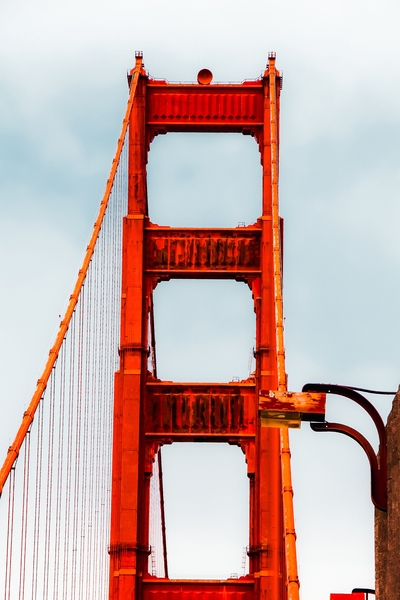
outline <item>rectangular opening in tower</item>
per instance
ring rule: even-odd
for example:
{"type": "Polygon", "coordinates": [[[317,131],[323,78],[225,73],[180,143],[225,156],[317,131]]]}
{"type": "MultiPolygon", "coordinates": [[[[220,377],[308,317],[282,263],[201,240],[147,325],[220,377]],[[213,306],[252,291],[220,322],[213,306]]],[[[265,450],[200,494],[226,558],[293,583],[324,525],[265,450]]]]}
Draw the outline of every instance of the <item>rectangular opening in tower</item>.
{"type": "Polygon", "coordinates": [[[167,225],[181,227],[235,227],[239,224],[250,224],[255,222],[261,213],[261,187],[262,179],[258,143],[252,138],[241,134],[179,133],[157,136],[151,145],[148,167],[148,185],[149,213],[151,221],[160,225],[167,225]]]}
{"type": "MultiPolygon", "coordinates": [[[[226,444],[177,443],[162,448],[166,533],[169,577],[173,579],[222,579],[241,576],[248,572],[246,548],[248,544],[249,510],[249,488],[244,454],[240,448],[226,444]]],[[[155,544],[152,560],[155,575],[163,574],[161,537],[155,544]]],[[[150,529],[154,520],[155,540],[157,527],[159,506],[152,502],[150,529]]]]}
{"type": "Polygon", "coordinates": [[[157,369],[158,377],[164,380],[200,382],[210,382],[214,381],[227,382],[234,380],[238,381],[249,377],[254,368],[253,350],[255,343],[255,317],[251,292],[246,284],[233,281],[195,280],[186,281],[173,280],[158,285],[154,293],[157,369]]]}

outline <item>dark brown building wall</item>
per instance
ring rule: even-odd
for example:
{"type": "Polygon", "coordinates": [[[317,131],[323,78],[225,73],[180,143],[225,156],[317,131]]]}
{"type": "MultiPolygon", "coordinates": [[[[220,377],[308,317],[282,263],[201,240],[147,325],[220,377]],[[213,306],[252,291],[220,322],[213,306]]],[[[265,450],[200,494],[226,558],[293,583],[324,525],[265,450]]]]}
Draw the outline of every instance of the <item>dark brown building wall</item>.
{"type": "Polygon", "coordinates": [[[376,571],[376,600],[400,600],[400,388],[393,401],[392,409],[388,419],[387,428],[388,470],[388,513],[375,509],[375,549],[376,571]]]}

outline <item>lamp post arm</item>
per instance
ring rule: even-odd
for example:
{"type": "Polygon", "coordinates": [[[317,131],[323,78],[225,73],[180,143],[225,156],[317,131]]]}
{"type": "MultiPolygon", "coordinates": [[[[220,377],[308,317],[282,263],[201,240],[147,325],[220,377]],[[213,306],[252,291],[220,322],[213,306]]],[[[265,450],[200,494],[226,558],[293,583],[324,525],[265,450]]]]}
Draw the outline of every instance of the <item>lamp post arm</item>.
{"type": "Polygon", "coordinates": [[[386,465],[386,432],[384,423],[379,413],[372,403],[359,393],[350,388],[343,386],[328,384],[307,383],[302,390],[304,392],[314,391],[315,392],[323,392],[343,396],[349,398],[363,408],[369,415],[372,419],[376,427],[379,438],[379,447],[380,463],[386,465]]]}
{"type": "Polygon", "coordinates": [[[315,431],[334,431],[345,434],[359,443],[364,450],[369,460],[371,469],[371,497],[374,504],[378,509],[387,511],[387,439],[385,425],[379,413],[372,403],[359,393],[351,388],[344,386],[329,384],[307,383],[302,390],[304,392],[320,392],[343,396],[348,398],[363,408],[369,415],[375,424],[379,438],[379,448],[378,455],[376,455],[370,443],[356,430],[343,424],[331,423],[310,423],[311,428],[315,431]]]}
{"type": "Polygon", "coordinates": [[[343,424],[326,422],[322,423],[309,423],[312,430],[317,432],[330,431],[341,433],[355,440],[363,449],[367,455],[370,464],[371,476],[371,498],[374,505],[379,509],[385,511],[387,510],[386,477],[386,468],[380,468],[377,457],[371,445],[365,437],[355,429],[343,424]]]}

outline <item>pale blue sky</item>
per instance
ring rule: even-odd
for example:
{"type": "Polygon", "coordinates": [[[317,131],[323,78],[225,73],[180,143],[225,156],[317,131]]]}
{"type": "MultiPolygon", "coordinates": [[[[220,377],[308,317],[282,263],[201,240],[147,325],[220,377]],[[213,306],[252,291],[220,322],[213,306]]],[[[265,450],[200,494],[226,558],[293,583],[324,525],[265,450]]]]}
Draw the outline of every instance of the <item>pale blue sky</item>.
{"type": "MultiPolygon", "coordinates": [[[[290,389],[297,390],[309,380],[395,390],[399,382],[400,284],[399,202],[400,78],[398,71],[400,6],[394,1],[263,2],[154,0],[143,3],[82,0],[65,2],[4,0],[0,9],[0,170],[0,375],[2,383],[0,435],[0,451],[4,454],[33,391],[76,276],[106,182],[127,100],[126,70],[134,65],[134,50],[144,50],[144,63],[152,76],[176,80],[195,80],[199,68],[211,68],[216,81],[239,81],[260,76],[270,50],[277,51],[277,65],[284,73],[281,113],[281,213],[285,220],[285,299],[287,366],[290,389]]],[[[355,443],[342,436],[313,434],[306,425],[291,436],[302,600],[328,600],[330,591],[350,592],[354,586],[373,586],[373,512],[370,500],[367,460],[355,443]]],[[[204,137],[199,141],[171,136],[156,139],[149,157],[150,211],[163,220],[168,202],[168,217],[177,220],[182,203],[190,196],[188,215],[201,226],[212,219],[250,222],[256,214],[260,185],[257,147],[251,139],[233,135],[230,141],[204,137]],[[220,169],[216,168],[215,157],[225,155],[220,169]]],[[[252,339],[252,317],[243,294],[224,319],[206,310],[203,323],[197,307],[198,357],[207,356],[209,338],[200,339],[206,325],[226,341],[215,359],[204,362],[199,378],[216,377],[215,366],[227,377],[246,374],[252,339]],[[241,348],[233,373],[228,349],[241,348]]],[[[181,351],[194,339],[183,335],[174,342],[159,321],[160,345],[170,343],[158,360],[167,373],[177,366],[188,371],[196,356],[181,351]]],[[[329,417],[357,426],[374,438],[365,419],[345,402],[330,400],[329,417]]],[[[179,291],[164,292],[157,289],[159,312],[172,315],[179,291]]],[[[189,291],[178,318],[187,318],[196,294],[189,291]]],[[[385,416],[391,400],[375,398],[385,416]]],[[[209,287],[204,297],[217,293],[209,287]]]]}

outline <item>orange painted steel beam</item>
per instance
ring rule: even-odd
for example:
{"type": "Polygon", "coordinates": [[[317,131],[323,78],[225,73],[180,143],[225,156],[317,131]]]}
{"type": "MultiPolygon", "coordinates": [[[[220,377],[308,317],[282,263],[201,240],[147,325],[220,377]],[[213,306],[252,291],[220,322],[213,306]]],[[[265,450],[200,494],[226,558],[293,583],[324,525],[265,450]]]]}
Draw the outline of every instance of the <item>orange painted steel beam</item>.
{"type": "Polygon", "coordinates": [[[241,440],[255,439],[257,412],[254,382],[248,382],[225,384],[196,384],[165,382],[152,382],[147,384],[146,413],[146,438],[163,439],[170,441],[207,441],[211,442],[222,441],[237,442],[241,440]]]}
{"type": "Polygon", "coordinates": [[[132,82],[127,106],[117,147],[110,174],[93,230],[76,283],[58,332],[54,344],[51,349],[43,372],[37,383],[36,389],[27,409],[24,413],[22,422],[15,438],[8,450],[8,454],[0,471],[0,496],[11,470],[19,454],[20,449],[32,423],[38,406],[46,389],[51,374],[54,367],[67,332],[86,278],[89,267],[101,229],[103,221],[108,205],[124,144],[139,76],[139,70],[135,69],[132,75],[132,82]]]}
{"type": "Polygon", "coordinates": [[[120,369],[116,375],[115,386],[112,479],[111,525],[110,554],[110,598],[124,600],[140,597],[141,579],[147,570],[148,548],[149,491],[150,475],[146,471],[146,462],[143,421],[147,370],[148,332],[148,315],[150,310],[151,290],[147,287],[143,271],[144,231],[147,209],[145,117],[145,82],[141,56],[139,54],[133,74],[139,73],[129,124],[128,185],[128,213],[123,222],[122,298],[121,305],[120,361],[120,369]]]}
{"type": "MultiPolygon", "coordinates": [[[[286,391],[287,379],[285,368],[284,331],[283,310],[282,273],[283,256],[281,244],[282,239],[279,212],[278,180],[279,176],[279,96],[276,89],[277,83],[275,60],[275,53],[270,53],[268,74],[269,78],[270,112],[270,149],[272,222],[273,238],[274,289],[277,369],[278,385],[278,391],[286,391]]],[[[286,593],[288,600],[299,600],[299,583],[297,565],[296,542],[293,502],[293,492],[291,478],[289,436],[287,429],[280,429],[281,473],[281,477],[283,508],[283,523],[285,546],[286,593]]]]}
{"type": "MultiPolygon", "coordinates": [[[[286,578],[286,566],[284,546],[282,484],[279,430],[263,427],[259,418],[257,431],[256,452],[256,465],[254,477],[254,483],[251,487],[251,514],[252,528],[250,540],[250,568],[255,578],[255,598],[269,597],[273,600],[287,599],[286,578]]],[[[275,84],[276,73],[274,62],[269,61],[263,80],[264,88],[264,106],[263,130],[261,140],[261,160],[263,167],[262,220],[262,233],[261,278],[253,284],[256,315],[256,391],[257,397],[261,389],[278,389],[278,373],[276,327],[276,312],[274,276],[274,230],[273,197],[274,171],[272,160],[277,150],[278,139],[271,134],[271,112],[273,103],[279,103],[279,86],[271,86],[270,73],[272,69],[272,80],[275,84]]]]}
{"type": "Polygon", "coordinates": [[[202,86],[195,84],[170,84],[165,81],[154,80],[150,79],[147,86],[148,94],[147,128],[151,135],[182,131],[189,132],[237,132],[256,136],[262,131],[263,123],[263,103],[264,99],[263,88],[258,81],[246,81],[241,84],[214,84],[202,86]]]}
{"type": "Polygon", "coordinates": [[[280,390],[286,390],[285,354],[284,345],[283,322],[282,268],[283,256],[281,246],[281,232],[279,212],[278,181],[279,160],[278,137],[278,113],[276,87],[275,53],[272,53],[269,58],[269,67],[268,72],[269,80],[270,104],[269,108],[270,122],[270,167],[271,189],[272,219],[272,244],[274,277],[273,275],[274,290],[276,345],[278,388],[280,390]]]}
{"type": "Polygon", "coordinates": [[[297,563],[296,537],[293,499],[293,491],[291,473],[291,458],[288,429],[280,429],[281,457],[282,492],[283,506],[283,519],[285,546],[286,570],[286,591],[288,600],[299,600],[299,581],[297,563]]]}
{"type": "Polygon", "coordinates": [[[300,427],[301,420],[315,421],[324,420],[325,416],[326,400],[326,394],[313,392],[293,392],[268,390],[268,391],[261,390],[259,398],[259,409],[261,418],[271,421],[276,421],[275,426],[286,427],[284,426],[300,427]],[[291,426],[284,422],[290,418],[291,426]]]}
{"type": "MultiPolygon", "coordinates": [[[[275,64],[275,53],[270,53],[268,66],[270,105],[270,140],[271,190],[273,246],[275,312],[276,346],[278,390],[284,392],[287,388],[287,378],[285,368],[284,328],[283,307],[282,274],[283,254],[281,244],[282,239],[279,212],[279,191],[278,187],[279,171],[279,98],[276,87],[278,82],[275,64]]],[[[295,523],[294,519],[293,494],[291,479],[289,437],[287,429],[280,429],[281,468],[283,511],[283,521],[285,548],[286,592],[288,600],[299,600],[299,584],[297,564],[295,523]]]]}
{"type": "Polygon", "coordinates": [[[145,267],[146,273],[163,279],[176,278],[216,278],[221,279],[230,278],[244,280],[261,273],[260,255],[261,249],[261,227],[257,224],[246,227],[219,229],[181,228],[161,227],[149,223],[146,229],[147,242],[146,247],[145,267]]]}

